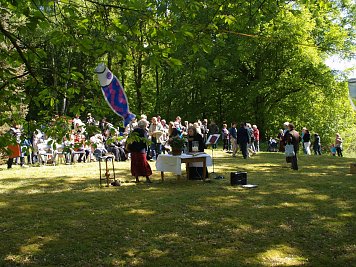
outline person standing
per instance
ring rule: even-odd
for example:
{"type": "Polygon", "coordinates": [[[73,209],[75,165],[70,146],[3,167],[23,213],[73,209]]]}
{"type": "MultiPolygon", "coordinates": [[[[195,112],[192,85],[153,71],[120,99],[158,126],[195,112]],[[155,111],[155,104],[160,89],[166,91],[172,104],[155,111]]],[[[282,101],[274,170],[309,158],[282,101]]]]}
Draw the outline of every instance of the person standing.
{"type": "Polygon", "coordinates": [[[151,184],[150,176],[152,175],[152,171],[146,157],[146,150],[145,152],[147,146],[144,140],[148,140],[147,131],[148,121],[144,119],[138,122],[138,127],[134,129],[132,133],[137,135],[140,139],[140,141],[135,141],[128,145],[128,149],[131,154],[131,173],[136,179],[136,183],[140,182],[139,180],[139,176],[143,176],[146,177],[146,181],[151,184]]]}
{"type": "Polygon", "coordinates": [[[248,155],[248,150],[249,136],[248,131],[246,127],[246,123],[242,123],[241,122],[240,127],[237,131],[237,140],[244,159],[247,159],[248,155]]]}
{"type": "Polygon", "coordinates": [[[152,117],[150,126],[149,127],[149,135],[151,138],[151,148],[150,146],[151,154],[151,158],[157,159],[158,155],[160,155],[162,150],[161,145],[161,141],[160,137],[162,136],[163,132],[163,128],[161,124],[161,123],[158,122],[157,117],[152,117]]]}
{"type": "Polygon", "coordinates": [[[284,152],[284,144],[285,146],[284,139],[284,133],[283,129],[280,129],[278,134],[277,136],[279,144],[279,148],[278,151],[280,152],[284,152]]]}
{"type": "Polygon", "coordinates": [[[232,126],[229,130],[230,140],[232,147],[232,156],[235,157],[236,157],[237,149],[237,130],[236,128],[237,124],[238,123],[234,122],[233,121],[232,126]]]}
{"type": "Polygon", "coordinates": [[[337,154],[339,157],[343,157],[342,150],[343,150],[342,145],[343,141],[339,133],[336,134],[335,145],[337,153],[337,154]]]}
{"type": "Polygon", "coordinates": [[[289,123],[288,128],[289,129],[286,133],[285,136],[285,140],[286,144],[290,144],[293,145],[294,150],[294,154],[291,158],[291,164],[292,164],[291,168],[295,170],[297,170],[299,169],[297,159],[297,153],[299,149],[299,145],[300,137],[299,133],[293,128],[295,128],[293,123],[289,123]]]}
{"type": "Polygon", "coordinates": [[[80,115],[78,114],[77,113],[73,119],[73,128],[76,132],[79,128],[80,127],[84,125],[84,124],[80,118],[80,115]]]}
{"type": "Polygon", "coordinates": [[[308,155],[311,155],[311,151],[310,148],[311,144],[310,139],[311,141],[311,136],[308,129],[307,128],[303,128],[304,132],[303,137],[302,135],[303,147],[304,153],[308,155]]]}
{"type": "Polygon", "coordinates": [[[250,157],[250,156],[255,154],[254,139],[254,135],[252,127],[250,123],[246,123],[246,127],[248,134],[249,139],[248,144],[248,157],[250,157]]]}
{"type": "Polygon", "coordinates": [[[96,125],[96,119],[95,121],[94,117],[92,117],[91,113],[88,113],[87,116],[86,124],[89,125],[96,125]]]}
{"type": "MultiPolygon", "coordinates": [[[[194,126],[190,126],[187,131],[188,147],[188,151],[190,152],[204,152],[205,145],[203,141],[203,139],[201,135],[197,133],[196,129],[194,126]],[[196,151],[193,147],[197,148],[199,150],[197,151],[196,151]]],[[[208,178],[208,172],[206,168],[206,177],[203,177],[203,167],[198,165],[199,166],[193,166],[195,167],[190,166],[187,171],[189,172],[189,179],[197,179],[208,178]]]]}
{"type": "Polygon", "coordinates": [[[321,142],[320,137],[318,133],[314,133],[314,139],[313,148],[315,155],[321,155],[321,142]]]}
{"type": "Polygon", "coordinates": [[[259,144],[260,135],[259,130],[256,125],[253,125],[252,128],[253,129],[254,141],[255,152],[259,152],[260,151],[259,144]]]}
{"type": "Polygon", "coordinates": [[[207,123],[207,119],[203,119],[203,121],[200,127],[201,128],[201,132],[203,139],[204,144],[206,143],[207,139],[208,132],[209,132],[207,123]]]}
{"type": "Polygon", "coordinates": [[[14,139],[15,142],[12,144],[7,146],[10,151],[10,154],[7,163],[7,167],[8,169],[12,168],[14,158],[20,157],[20,165],[21,167],[25,167],[24,162],[24,158],[21,153],[20,142],[21,144],[21,137],[22,131],[21,133],[20,125],[13,123],[13,125],[10,129],[9,132],[14,139]]]}
{"type": "Polygon", "coordinates": [[[229,136],[229,132],[227,128],[227,124],[223,124],[222,130],[223,146],[223,151],[228,151],[228,144],[229,136]]]}
{"type": "MultiPolygon", "coordinates": [[[[219,134],[219,128],[216,123],[212,120],[209,126],[208,125],[208,129],[209,135],[218,134],[219,134]]],[[[215,150],[217,146],[217,145],[218,144],[214,144],[212,145],[215,150]]]]}

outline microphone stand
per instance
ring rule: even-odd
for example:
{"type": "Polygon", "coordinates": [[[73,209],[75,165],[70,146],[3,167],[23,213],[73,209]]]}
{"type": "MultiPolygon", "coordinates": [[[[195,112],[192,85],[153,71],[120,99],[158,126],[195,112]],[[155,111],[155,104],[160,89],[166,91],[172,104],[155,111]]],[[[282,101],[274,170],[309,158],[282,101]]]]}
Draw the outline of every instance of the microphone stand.
{"type": "Polygon", "coordinates": [[[212,158],[213,172],[211,173],[213,177],[214,178],[215,178],[214,165],[214,152],[213,154],[214,148],[214,144],[211,144],[212,152],[212,158]]]}
{"type": "Polygon", "coordinates": [[[211,174],[213,177],[214,179],[216,175],[215,174],[214,158],[214,145],[216,145],[218,140],[220,136],[220,135],[215,134],[216,139],[212,142],[211,143],[212,135],[208,137],[207,144],[210,144],[212,149],[212,158],[213,172],[211,174]]]}

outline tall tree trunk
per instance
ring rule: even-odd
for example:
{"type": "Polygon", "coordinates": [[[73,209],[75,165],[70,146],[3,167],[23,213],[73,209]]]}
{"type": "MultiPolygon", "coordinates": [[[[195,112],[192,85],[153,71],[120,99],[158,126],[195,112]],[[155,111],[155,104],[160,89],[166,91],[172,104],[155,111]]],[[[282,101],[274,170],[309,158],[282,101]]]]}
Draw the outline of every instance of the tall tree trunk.
{"type": "MultiPolygon", "coordinates": [[[[68,88],[69,80],[69,78],[67,78],[67,80],[65,84],[65,90],[63,100],[62,113],[60,114],[65,115],[66,115],[67,105],[67,97],[66,93],[68,88]]],[[[68,56],[67,74],[67,77],[69,77],[69,75],[71,67],[71,51],[69,51],[68,56]]]]}
{"type": "MultiPolygon", "coordinates": [[[[58,90],[57,85],[58,87],[58,80],[57,71],[57,67],[55,57],[56,53],[53,53],[52,61],[53,75],[53,85],[54,91],[57,91],[58,90]]],[[[56,103],[56,112],[58,115],[58,103],[56,103]]]]}
{"type": "Polygon", "coordinates": [[[143,53],[139,52],[138,55],[136,62],[134,64],[134,72],[135,88],[137,100],[137,107],[138,111],[142,114],[143,112],[143,99],[141,90],[142,86],[142,54],[143,53]]]}
{"type": "Polygon", "coordinates": [[[156,89],[156,100],[155,109],[155,113],[158,114],[160,113],[160,99],[159,101],[160,94],[159,77],[158,66],[156,66],[155,69],[155,73],[156,89]]]}

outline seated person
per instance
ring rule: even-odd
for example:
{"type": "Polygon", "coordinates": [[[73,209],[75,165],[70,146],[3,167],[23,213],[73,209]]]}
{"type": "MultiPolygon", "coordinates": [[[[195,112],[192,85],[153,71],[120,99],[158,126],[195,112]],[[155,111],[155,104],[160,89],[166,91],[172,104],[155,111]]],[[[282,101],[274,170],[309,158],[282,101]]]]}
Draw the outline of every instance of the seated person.
{"type": "Polygon", "coordinates": [[[106,131],[105,133],[104,140],[105,148],[108,152],[113,154],[115,158],[115,161],[125,161],[127,158],[124,149],[117,139],[117,136],[112,136],[110,131],[106,131]]]}
{"type": "Polygon", "coordinates": [[[97,161],[100,159],[98,158],[103,156],[108,152],[105,147],[102,134],[97,134],[91,137],[90,138],[92,152],[97,161]]]}
{"type": "Polygon", "coordinates": [[[190,126],[188,129],[188,147],[189,152],[204,152],[205,144],[204,146],[203,137],[199,134],[198,134],[196,129],[194,126],[190,126]],[[193,142],[197,142],[198,146],[198,151],[193,151],[193,142]]]}
{"type": "MultiPolygon", "coordinates": [[[[196,128],[192,126],[188,128],[188,137],[187,135],[188,140],[188,144],[189,152],[204,152],[204,149],[205,145],[203,139],[201,135],[197,133],[196,128]],[[193,151],[193,142],[197,142],[198,146],[198,151],[193,151]]],[[[203,167],[189,167],[188,172],[189,170],[189,179],[193,179],[194,180],[203,178],[203,167]]],[[[206,179],[208,176],[208,170],[206,169],[206,179]]]]}
{"type": "Polygon", "coordinates": [[[38,158],[40,163],[53,163],[54,159],[55,161],[55,155],[53,147],[53,140],[50,138],[45,140],[41,143],[39,143],[37,144],[38,154],[38,158]]]}
{"type": "Polygon", "coordinates": [[[72,140],[70,141],[74,144],[73,147],[71,159],[71,162],[74,162],[74,156],[77,154],[79,154],[78,162],[80,162],[84,161],[88,158],[89,152],[89,151],[85,149],[85,138],[84,133],[83,135],[79,129],[78,131],[71,136],[72,140]]]}
{"type": "Polygon", "coordinates": [[[268,146],[267,151],[270,152],[277,152],[277,148],[278,144],[277,145],[277,140],[271,137],[270,138],[268,142],[268,146]]]}

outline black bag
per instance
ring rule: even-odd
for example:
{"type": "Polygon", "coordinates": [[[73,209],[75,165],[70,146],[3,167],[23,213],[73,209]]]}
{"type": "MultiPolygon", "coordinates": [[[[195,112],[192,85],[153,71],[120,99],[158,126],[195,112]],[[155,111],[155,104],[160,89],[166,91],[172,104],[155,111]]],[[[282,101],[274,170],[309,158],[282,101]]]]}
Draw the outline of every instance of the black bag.
{"type": "Polygon", "coordinates": [[[121,186],[121,182],[118,180],[116,180],[110,183],[112,184],[110,185],[115,186],[121,186]]]}
{"type": "MultiPolygon", "coordinates": [[[[202,180],[203,178],[203,167],[190,167],[188,168],[189,176],[189,180],[202,180]]],[[[206,167],[206,177],[204,178],[208,178],[208,171],[206,167]]]]}
{"type": "Polygon", "coordinates": [[[246,185],[247,183],[247,172],[231,172],[230,177],[230,181],[232,186],[235,185],[246,185]]]}

